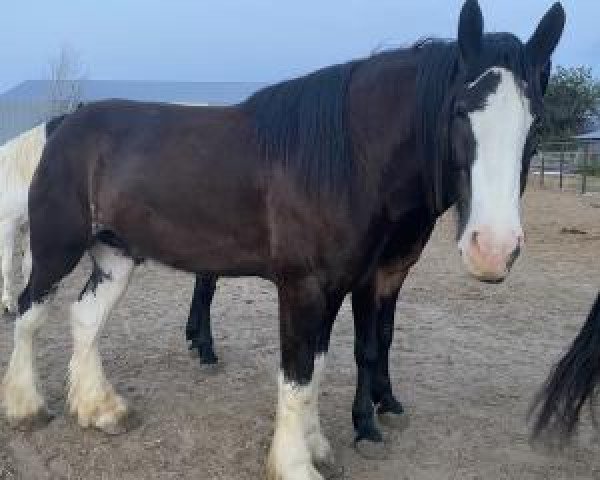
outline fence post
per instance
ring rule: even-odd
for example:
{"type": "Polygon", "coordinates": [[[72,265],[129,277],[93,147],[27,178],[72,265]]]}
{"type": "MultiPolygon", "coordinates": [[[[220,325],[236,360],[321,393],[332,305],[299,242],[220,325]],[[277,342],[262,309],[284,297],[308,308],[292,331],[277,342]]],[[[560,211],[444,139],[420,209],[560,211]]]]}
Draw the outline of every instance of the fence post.
{"type": "Polygon", "coordinates": [[[586,142],[584,149],[583,167],[582,172],[581,193],[581,194],[585,194],[586,192],[587,175],[588,163],[588,159],[590,148],[589,150],[589,146],[586,142]]]}
{"type": "Polygon", "coordinates": [[[544,184],[545,164],[545,156],[542,152],[541,158],[541,162],[540,179],[540,187],[544,188],[544,184]]]}
{"type": "Polygon", "coordinates": [[[564,158],[565,154],[566,144],[562,144],[564,145],[561,145],[560,153],[559,174],[559,187],[562,192],[563,189],[563,178],[564,162],[564,158]]]}

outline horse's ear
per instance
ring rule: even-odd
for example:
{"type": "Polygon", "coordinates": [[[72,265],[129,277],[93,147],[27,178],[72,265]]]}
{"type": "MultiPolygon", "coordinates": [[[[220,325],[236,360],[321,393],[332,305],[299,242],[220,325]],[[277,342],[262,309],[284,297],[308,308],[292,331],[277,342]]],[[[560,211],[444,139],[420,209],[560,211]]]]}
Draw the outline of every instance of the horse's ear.
{"type": "Polygon", "coordinates": [[[458,45],[462,61],[466,65],[471,65],[477,62],[482,48],[483,28],[483,16],[477,0],[467,0],[463,6],[459,17],[458,38],[458,45]]]}
{"type": "Polygon", "coordinates": [[[563,31],[566,19],[565,11],[560,3],[556,2],[546,13],[542,18],[533,34],[526,44],[526,50],[529,58],[533,66],[539,68],[543,66],[548,62],[560,39],[563,31]]]}

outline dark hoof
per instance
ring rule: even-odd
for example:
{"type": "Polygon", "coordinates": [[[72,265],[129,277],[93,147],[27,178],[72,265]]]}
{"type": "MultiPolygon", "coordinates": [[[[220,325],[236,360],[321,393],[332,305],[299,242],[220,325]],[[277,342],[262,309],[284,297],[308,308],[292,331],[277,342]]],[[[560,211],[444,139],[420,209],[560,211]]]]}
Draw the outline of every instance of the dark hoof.
{"type": "Polygon", "coordinates": [[[381,433],[377,427],[372,423],[363,427],[359,427],[356,433],[355,444],[363,440],[367,440],[371,442],[379,443],[383,442],[383,437],[381,433]]]}
{"type": "Polygon", "coordinates": [[[22,431],[32,431],[41,429],[45,427],[54,419],[55,415],[49,411],[45,408],[42,408],[35,414],[22,419],[9,421],[12,428],[22,431]]]}
{"type": "Polygon", "coordinates": [[[206,365],[213,365],[218,363],[218,358],[212,349],[213,348],[208,348],[210,349],[199,349],[199,353],[200,363],[206,365]]]}
{"type": "Polygon", "coordinates": [[[386,444],[384,443],[382,437],[379,441],[375,441],[365,438],[361,439],[357,438],[354,443],[354,447],[360,457],[369,460],[386,460],[389,456],[389,450],[386,444]]]}
{"type": "Polygon", "coordinates": [[[193,339],[189,347],[190,350],[196,349],[198,351],[198,355],[200,359],[200,363],[206,365],[212,365],[218,363],[218,358],[215,353],[212,344],[208,344],[203,342],[199,342],[193,339]]]}
{"type": "Polygon", "coordinates": [[[392,396],[384,398],[377,408],[378,419],[381,424],[388,427],[404,430],[408,427],[408,417],[401,403],[392,396]]]}

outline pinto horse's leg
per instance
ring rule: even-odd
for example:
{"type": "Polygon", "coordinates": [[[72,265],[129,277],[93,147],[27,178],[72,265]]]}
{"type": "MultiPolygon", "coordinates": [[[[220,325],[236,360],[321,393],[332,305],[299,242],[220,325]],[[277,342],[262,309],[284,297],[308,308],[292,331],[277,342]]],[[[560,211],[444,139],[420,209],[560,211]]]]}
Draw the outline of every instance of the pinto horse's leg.
{"type": "Polygon", "coordinates": [[[31,274],[32,264],[32,260],[30,242],[30,234],[27,228],[23,237],[23,252],[21,268],[22,276],[24,282],[27,282],[31,274]]]}
{"type": "Polygon", "coordinates": [[[47,420],[48,417],[43,398],[38,391],[33,344],[35,333],[47,318],[51,293],[58,285],[61,279],[69,273],[76,266],[84,252],[83,248],[77,248],[75,242],[66,246],[58,240],[56,245],[44,245],[40,250],[43,254],[34,255],[33,267],[27,286],[19,298],[19,316],[16,320],[14,334],[14,346],[7,371],[2,382],[2,403],[9,422],[18,425],[29,424],[39,419],[47,420]]]}
{"type": "Polygon", "coordinates": [[[279,390],[275,430],[267,465],[267,479],[272,480],[323,480],[313,463],[322,461],[330,456],[331,448],[320,430],[317,402],[319,383],[324,363],[324,351],[318,351],[328,343],[325,339],[330,331],[328,319],[328,307],[331,303],[324,295],[316,279],[309,278],[299,282],[288,283],[279,287],[281,354],[282,361],[279,379],[279,390]]]}
{"type": "Polygon", "coordinates": [[[0,244],[2,249],[1,256],[1,261],[2,279],[3,283],[1,300],[4,311],[12,313],[16,313],[17,309],[17,304],[14,291],[15,287],[14,256],[15,246],[17,238],[18,226],[11,221],[8,221],[0,223],[0,244]]]}
{"type": "Polygon", "coordinates": [[[127,412],[125,401],[117,394],[105,376],[100,355],[98,351],[98,335],[111,311],[127,287],[134,264],[132,259],[124,255],[121,251],[107,245],[99,244],[90,251],[94,264],[93,271],[78,300],[71,307],[71,319],[74,350],[69,366],[68,401],[71,413],[77,416],[78,422],[82,427],[94,426],[108,433],[118,433],[123,431],[122,422],[127,412]]]}
{"type": "MultiPolygon", "coordinates": [[[[2,404],[9,423],[16,426],[31,424],[35,423],[38,419],[48,418],[44,400],[38,389],[37,372],[35,366],[35,353],[33,347],[35,334],[47,319],[49,306],[48,299],[44,298],[37,302],[30,303],[16,320],[14,331],[14,345],[7,370],[2,383],[2,404]]],[[[29,296],[27,287],[23,295],[29,296]]]]}
{"type": "Polygon", "coordinates": [[[377,302],[379,306],[377,317],[377,361],[375,375],[372,386],[372,398],[373,402],[377,407],[377,414],[392,414],[401,415],[404,411],[402,404],[396,399],[393,393],[389,371],[389,353],[393,338],[395,309],[398,296],[400,290],[398,289],[388,295],[381,297],[377,302]]]}
{"type": "Polygon", "coordinates": [[[215,290],[218,276],[210,274],[196,274],[194,290],[188,320],[186,326],[186,339],[191,342],[190,349],[197,348],[201,364],[213,364],[217,363],[218,359],[214,351],[211,324],[210,309],[215,290]]]}
{"type": "Polygon", "coordinates": [[[357,384],[355,397],[352,409],[353,424],[356,432],[356,442],[363,440],[369,440],[375,442],[381,442],[383,438],[375,423],[374,408],[372,398],[373,383],[377,365],[378,354],[377,331],[377,311],[375,287],[375,282],[371,281],[366,285],[352,292],[352,303],[355,331],[355,358],[357,366],[357,384]]]}

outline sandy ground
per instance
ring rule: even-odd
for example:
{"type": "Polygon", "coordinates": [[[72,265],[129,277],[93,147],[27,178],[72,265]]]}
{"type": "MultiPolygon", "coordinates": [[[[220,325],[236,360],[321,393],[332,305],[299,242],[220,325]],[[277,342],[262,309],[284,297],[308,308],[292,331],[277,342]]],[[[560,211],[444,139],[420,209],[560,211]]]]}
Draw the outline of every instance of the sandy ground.
{"type": "MultiPolygon", "coordinates": [[[[402,432],[387,429],[384,460],[365,460],[353,450],[350,410],[355,386],[352,322],[349,305],[345,303],[337,321],[321,401],[324,432],[330,437],[345,479],[600,479],[600,438],[592,432],[587,415],[575,445],[557,454],[532,448],[528,443],[525,413],[534,391],[582,324],[600,285],[600,197],[534,190],[526,193],[527,248],[507,283],[495,286],[476,283],[465,276],[453,242],[453,227],[449,218],[441,222],[423,257],[408,280],[397,306],[397,322],[391,369],[397,393],[409,411],[410,425],[402,432]],[[562,228],[578,228],[587,234],[560,233],[562,228]]],[[[79,428],[63,411],[65,374],[71,344],[64,312],[57,309],[40,335],[38,355],[44,393],[58,417],[46,427],[33,432],[14,431],[0,419],[0,479],[159,479],[178,478],[255,480],[262,478],[264,459],[272,431],[276,393],[275,373],[278,355],[276,299],[272,285],[252,278],[221,281],[214,303],[215,336],[221,363],[217,368],[200,367],[185,345],[183,332],[193,278],[152,264],[138,269],[128,292],[103,333],[101,345],[108,376],[136,411],[134,428],[127,434],[112,437],[79,428]]],[[[12,343],[12,324],[5,318],[0,321],[0,370],[5,371],[12,343]]],[[[85,280],[81,269],[67,280],[68,295],[74,296],[85,280]]]]}

